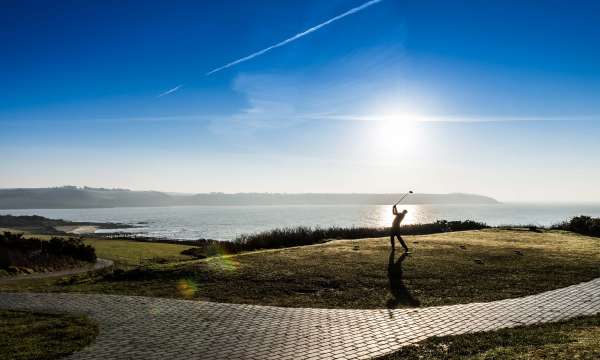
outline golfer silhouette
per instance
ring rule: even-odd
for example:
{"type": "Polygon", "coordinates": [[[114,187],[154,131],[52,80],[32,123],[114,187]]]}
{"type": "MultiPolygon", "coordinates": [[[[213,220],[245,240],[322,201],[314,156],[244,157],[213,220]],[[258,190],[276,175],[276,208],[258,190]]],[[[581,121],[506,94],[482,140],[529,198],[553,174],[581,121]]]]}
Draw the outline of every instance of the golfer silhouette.
{"type": "Polygon", "coordinates": [[[410,252],[406,244],[402,238],[400,232],[400,225],[402,221],[407,213],[407,210],[403,210],[403,211],[399,213],[396,205],[394,205],[392,211],[395,216],[392,224],[391,231],[391,239],[390,237],[391,243],[392,251],[395,251],[395,239],[396,237],[408,255],[410,252]]]}

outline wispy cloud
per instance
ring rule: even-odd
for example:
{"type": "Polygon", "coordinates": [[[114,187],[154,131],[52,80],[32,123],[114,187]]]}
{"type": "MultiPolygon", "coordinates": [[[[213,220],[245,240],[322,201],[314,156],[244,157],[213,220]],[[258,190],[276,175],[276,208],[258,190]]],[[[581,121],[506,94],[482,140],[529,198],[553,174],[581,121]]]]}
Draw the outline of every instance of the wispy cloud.
{"type": "Polygon", "coordinates": [[[177,86],[162,93],[158,95],[157,94],[157,98],[159,98],[170,94],[179,90],[183,85],[184,84],[181,84],[177,86]]]}
{"type": "Polygon", "coordinates": [[[431,122],[460,122],[464,123],[485,122],[520,122],[553,121],[589,121],[598,120],[599,116],[589,115],[559,115],[553,116],[549,115],[507,116],[494,116],[484,115],[478,116],[472,115],[458,116],[436,115],[412,115],[408,114],[388,115],[342,114],[320,113],[315,114],[306,114],[301,117],[305,119],[316,120],[349,121],[408,121],[431,122]]]}
{"type": "Polygon", "coordinates": [[[207,76],[246,61],[247,61],[264,54],[272,50],[283,46],[299,39],[324,27],[338,20],[363,10],[385,0],[371,0],[361,5],[351,9],[326,21],[297,34],[280,42],[258,51],[246,56],[214,69],[206,73],[207,76]]]}

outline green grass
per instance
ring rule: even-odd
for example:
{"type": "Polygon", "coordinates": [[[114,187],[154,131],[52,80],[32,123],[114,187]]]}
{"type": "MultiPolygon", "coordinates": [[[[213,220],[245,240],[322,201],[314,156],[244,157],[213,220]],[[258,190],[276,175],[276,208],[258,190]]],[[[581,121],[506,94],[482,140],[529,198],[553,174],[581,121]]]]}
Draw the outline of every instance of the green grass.
{"type": "Polygon", "coordinates": [[[124,240],[96,239],[84,239],[85,243],[91,245],[96,249],[96,253],[98,257],[106,259],[114,260],[117,265],[136,265],[152,263],[165,263],[189,260],[194,259],[193,257],[181,254],[181,252],[190,248],[192,246],[162,243],[140,242],[124,240]]]}
{"type": "Polygon", "coordinates": [[[561,322],[494,331],[462,335],[430,338],[413,345],[405,347],[395,353],[381,357],[377,360],[424,359],[544,359],[600,359],[600,315],[582,317],[561,322]]]}
{"type": "Polygon", "coordinates": [[[16,311],[6,311],[0,310],[0,358],[7,360],[38,360],[57,359],[68,355],[83,348],[92,342],[98,333],[97,326],[85,317],[66,315],[44,314],[16,311]]]}
{"type": "Polygon", "coordinates": [[[399,253],[395,254],[390,266],[389,238],[334,241],[324,244],[276,250],[269,250],[163,265],[154,265],[143,268],[69,282],[46,279],[25,281],[0,286],[0,291],[42,291],[126,294],[295,307],[346,308],[372,308],[428,306],[487,301],[524,296],[562,287],[600,277],[600,244],[598,239],[560,231],[535,232],[514,230],[489,229],[485,230],[405,237],[414,253],[399,263],[399,253]]]}

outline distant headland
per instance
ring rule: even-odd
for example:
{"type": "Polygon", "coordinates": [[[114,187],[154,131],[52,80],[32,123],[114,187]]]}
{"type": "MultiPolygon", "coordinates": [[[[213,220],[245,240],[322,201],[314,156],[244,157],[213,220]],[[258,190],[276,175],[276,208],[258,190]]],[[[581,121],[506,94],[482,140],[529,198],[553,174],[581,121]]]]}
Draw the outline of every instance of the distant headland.
{"type": "MultiPolygon", "coordinates": [[[[137,191],[122,189],[114,189],[68,186],[48,188],[26,188],[0,189],[0,209],[43,209],[136,207],[176,206],[195,205],[346,205],[354,204],[363,205],[380,205],[393,204],[403,194],[335,193],[220,193],[178,194],[154,191],[137,191]]],[[[409,204],[498,204],[498,201],[490,197],[480,195],[463,193],[433,194],[416,193],[408,197],[404,203],[409,204]]]]}

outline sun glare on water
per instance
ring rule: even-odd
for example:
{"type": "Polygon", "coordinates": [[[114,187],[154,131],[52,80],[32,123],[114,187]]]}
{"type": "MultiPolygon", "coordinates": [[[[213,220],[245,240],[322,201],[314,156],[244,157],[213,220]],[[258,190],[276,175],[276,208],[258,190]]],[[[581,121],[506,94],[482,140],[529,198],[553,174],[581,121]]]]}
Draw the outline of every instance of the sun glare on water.
{"type": "MultiPolygon", "coordinates": [[[[403,225],[411,225],[419,222],[419,218],[423,211],[419,205],[413,205],[402,203],[398,205],[399,212],[405,209],[408,211],[406,215],[402,222],[403,225]]],[[[387,227],[391,226],[395,216],[392,212],[392,205],[381,206],[378,208],[379,216],[379,226],[383,227],[387,227]]],[[[408,202],[411,200],[407,200],[408,202]]]]}

